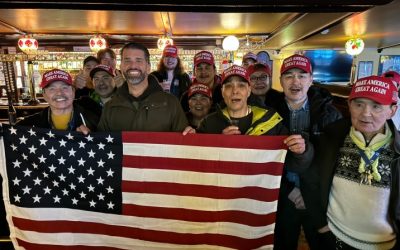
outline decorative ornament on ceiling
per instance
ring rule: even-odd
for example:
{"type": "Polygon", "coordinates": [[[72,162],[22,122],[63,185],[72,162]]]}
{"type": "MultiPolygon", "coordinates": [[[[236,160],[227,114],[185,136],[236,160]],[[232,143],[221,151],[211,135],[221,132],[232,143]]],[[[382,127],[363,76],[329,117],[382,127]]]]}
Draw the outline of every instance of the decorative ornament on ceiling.
{"type": "Polygon", "coordinates": [[[39,46],[38,45],[38,41],[34,38],[27,36],[23,37],[18,40],[18,46],[21,50],[22,51],[27,54],[33,54],[36,52],[37,52],[39,46]]]}
{"type": "Polygon", "coordinates": [[[96,53],[100,50],[105,49],[107,44],[106,45],[106,40],[101,36],[99,35],[97,35],[90,38],[89,45],[91,50],[96,53]]]}
{"type": "Polygon", "coordinates": [[[157,46],[159,50],[163,50],[165,47],[165,46],[169,45],[173,45],[174,43],[173,44],[173,39],[171,38],[167,35],[165,36],[163,36],[159,38],[157,42],[157,46]]]}
{"type": "Polygon", "coordinates": [[[360,38],[352,38],[348,40],[345,45],[346,53],[353,56],[357,56],[358,55],[363,51],[364,47],[364,41],[360,38]]]}

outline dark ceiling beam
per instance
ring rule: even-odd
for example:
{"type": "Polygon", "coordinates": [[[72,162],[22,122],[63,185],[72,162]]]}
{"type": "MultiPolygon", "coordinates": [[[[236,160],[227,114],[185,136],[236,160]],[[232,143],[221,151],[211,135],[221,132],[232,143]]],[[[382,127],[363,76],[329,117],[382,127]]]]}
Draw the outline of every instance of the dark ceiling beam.
{"type": "Polygon", "coordinates": [[[129,1],[131,0],[121,1],[92,1],[94,0],[80,1],[72,0],[68,1],[14,1],[1,1],[0,8],[17,8],[28,9],[32,8],[63,9],[101,10],[116,10],[139,11],[159,11],[182,12],[223,12],[225,13],[230,12],[234,13],[241,12],[318,12],[357,12],[364,11],[374,6],[388,4],[394,0],[355,0],[351,1],[345,0],[338,0],[334,1],[330,0],[276,0],[272,1],[254,0],[221,0],[217,1],[213,0],[161,0],[155,1],[141,0],[129,1]]]}

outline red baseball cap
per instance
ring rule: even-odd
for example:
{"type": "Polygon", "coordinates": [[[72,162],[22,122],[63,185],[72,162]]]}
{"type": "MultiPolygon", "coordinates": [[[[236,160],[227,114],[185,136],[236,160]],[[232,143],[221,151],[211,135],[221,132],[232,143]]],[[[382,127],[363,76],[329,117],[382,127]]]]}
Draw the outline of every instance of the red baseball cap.
{"type": "Polygon", "coordinates": [[[302,70],[308,73],[312,74],[312,69],[311,62],[309,58],[302,55],[299,55],[295,54],[297,55],[293,55],[285,59],[284,60],[281,67],[280,73],[282,74],[288,70],[293,68],[297,68],[302,70]]]}
{"type": "Polygon", "coordinates": [[[397,103],[398,95],[397,89],[395,85],[391,79],[378,76],[369,76],[364,78],[359,79],[355,82],[353,86],[350,94],[349,99],[350,100],[357,98],[367,98],[372,100],[380,104],[384,105],[388,105],[397,103]]]}
{"type": "Polygon", "coordinates": [[[224,84],[227,78],[228,78],[231,76],[239,76],[243,78],[249,83],[249,76],[246,69],[243,67],[237,65],[233,65],[224,71],[222,75],[222,84],[224,84]]]}
{"type": "Polygon", "coordinates": [[[201,63],[208,63],[206,64],[214,65],[214,57],[212,53],[207,51],[201,51],[196,54],[195,53],[194,60],[194,66],[196,66],[201,63]]]}
{"type": "Polygon", "coordinates": [[[100,71],[104,71],[108,73],[110,75],[114,77],[115,76],[114,71],[112,68],[106,65],[99,64],[90,71],[90,76],[92,80],[96,72],[100,71]]]}
{"type": "Polygon", "coordinates": [[[41,80],[40,86],[42,89],[46,87],[53,82],[57,81],[61,81],[67,83],[68,85],[72,85],[73,83],[71,75],[67,72],[59,69],[52,69],[52,70],[45,72],[42,77],[42,82],[41,80]]]}
{"type": "Polygon", "coordinates": [[[178,50],[176,46],[174,45],[169,45],[165,46],[165,47],[163,51],[163,56],[166,57],[171,57],[175,58],[178,57],[178,50]]]}
{"type": "Polygon", "coordinates": [[[271,77],[271,71],[268,65],[260,63],[255,63],[257,64],[250,65],[247,69],[247,73],[249,78],[255,72],[261,71],[266,73],[267,75],[271,77]]]}
{"type": "Polygon", "coordinates": [[[188,92],[188,97],[190,100],[191,96],[192,96],[196,94],[202,94],[210,98],[212,98],[212,93],[210,88],[206,85],[199,83],[195,83],[190,86],[188,92]]]}
{"type": "Polygon", "coordinates": [[[383,72],[382,77],[389,78],[394,81],[395,81],[395,82],[397,86],[397,88],[400,88],[400,74],[398,72],[394,71],[388,71],[384,73],[383,72]]]}

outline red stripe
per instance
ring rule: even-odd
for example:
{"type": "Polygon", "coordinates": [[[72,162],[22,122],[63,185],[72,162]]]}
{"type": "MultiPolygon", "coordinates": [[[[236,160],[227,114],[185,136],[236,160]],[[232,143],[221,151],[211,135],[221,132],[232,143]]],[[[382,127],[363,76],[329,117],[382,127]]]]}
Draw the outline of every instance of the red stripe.
{"type": "Polygon", "coordinates": [[[154,169],[181,170],[208,173],[218,173],[244,175],[254,175],[265,174],[277,176],[282,175],[283,167],[283,163],[276,162],[260,163],[239,162],[203,160],[172,158],[155,157],[133,156],[123,155],[123,166],[131,168],[154,169]]]}
{"type": "Polygon", "coordinates": [[[148,182],[126,181],[122,181],[122,192],[142,193],[163,194],[181,196],[186,196],[203,197],[217,199],[230,199],[247,198],[266,202],[277,201],[279,194],[279,189],[269,189],[252,186],[238,188],[215,186],[206,185],[184,184],[160,182],[148,182]]]}
{"type": "Polygon", "coordinates": [[[217,234],[201,234],[179,233],[141,229],[123,226],[105,225],[100,223],[86,222],[62,221],[34,221],[14,217],[13,220],[15,226],[22,230],[33,231],[45,233],[55,233],[70,232],[101,235],[108,235],[143,240],[147,241],[167,243],[183,245],[197,245],[202,244],[227,247],[239,249],[252,249],[273,243],[273,235],[274,234],[255,239],[246,239],[234,236],[217,234]]]}
{"type": "Polygon", "coordinates": [[[95,246],[73,245],[72,246],[58,245],[38,244],[27,242],[17,238],[18,245],[25,248],[25,249],[34,250],[51,250],[58,249],[56,250],[63,249],[83,250],[93,249],[98,250],[113,250],[122,249],[120,248],[109,247],[95,246]]]}
{"type": "Polygon", "coordinates": [[[281,149],[287,147],[283,144],[283,140],[288,136],[262,136],[262,140],[259,136],[237,135],[232,135],[200,134],[189,134],[184,137],[181,133],[161,132],[148,132],[144,133],[138,132],[126,132],[122,132],[122,141],[124,142],[155,144],[189,145],[196,146],[221,147],[235,148],[270,149],[281,149]]]}
{"type": "Polygon", "coordinates": [[[123,204],[122,210],[124,215],[143,217],[166,219],[180,220],[194,222],[231,222],[255,227],[268,225],[274,223],[276,214],[274,210],[270,212],[264,211],[269,214],[260,215],[242,211],[229,210],[227,211],[206,211],[178,208],[169,208],[144,206],[129,204],[123,204]]]}

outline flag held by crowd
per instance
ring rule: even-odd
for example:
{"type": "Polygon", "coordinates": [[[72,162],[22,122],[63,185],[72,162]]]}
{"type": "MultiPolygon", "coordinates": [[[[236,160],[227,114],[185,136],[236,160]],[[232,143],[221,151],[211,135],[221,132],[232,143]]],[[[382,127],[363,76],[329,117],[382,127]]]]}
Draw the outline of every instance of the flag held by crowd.
{"type": "Polygon", "coordinates": [[[93,133],[86,136],[79,133],[18,126],[3,125],[1,129],[0,172],[3,178],[3,197],[14,248],[39,249],[92,249],[239,249],[272,248],[275,219],[280,182],[286,151],[283,144],[283,137],[207,135],[192,134],[184,136],[178,133],[125,132],[119,133],[93,133]]]}

